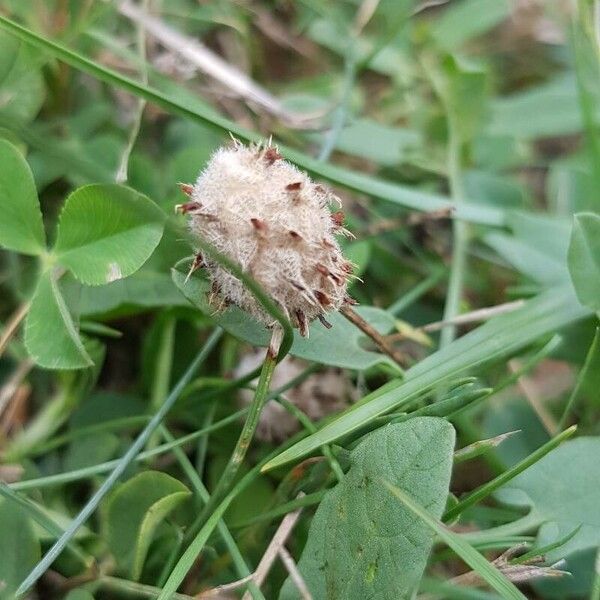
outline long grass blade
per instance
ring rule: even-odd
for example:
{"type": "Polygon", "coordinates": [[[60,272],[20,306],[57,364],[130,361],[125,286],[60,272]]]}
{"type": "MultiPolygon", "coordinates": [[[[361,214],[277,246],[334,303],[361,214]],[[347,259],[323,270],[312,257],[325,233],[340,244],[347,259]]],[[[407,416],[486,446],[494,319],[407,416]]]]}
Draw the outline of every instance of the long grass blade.
{"type": "Polygon", "coordinates": [[[460,558],[474,570],[495,590],[506,600],[526,600],[526,597],[492,564],[474,548],[462,539],[443,524],[430,515],[427,511],[401,490],[386,481],[382,483],[410,510],[435,532],[460,558]]]}

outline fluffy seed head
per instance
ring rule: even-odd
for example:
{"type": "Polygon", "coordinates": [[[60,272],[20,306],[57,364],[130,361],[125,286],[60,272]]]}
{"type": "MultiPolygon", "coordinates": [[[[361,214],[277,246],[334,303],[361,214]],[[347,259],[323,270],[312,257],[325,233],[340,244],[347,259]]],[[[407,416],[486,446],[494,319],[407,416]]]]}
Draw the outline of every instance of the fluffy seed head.
{"type": "MultiPolygon", "coordinates": [[[[348,233],[343,229],[343,214],[339,211],[332,214],[327,206],[340,200],[330,191],[312,181],[309,176],[284,160],[275,147],[268,145],[246,146],[234,140],[233,145],[219,149],[212,157],[193,186],[182,186],[190,201],[178,207],[188,216],[190,230],[209,242],[236,263],[257,281],[303,335],[308,335],[308,324],[316,318],[322,318],[327,311],[336,310],[347,300],[346,289],[352,266],[343,256],[335,235],[348,233]]],[[[200,262],[206,269],[213,283],[213,300],[220,300],[219,305],[235,304],[268,326],[274,326],[274,320],[260,305],[242,282],[209,257],[204,257],[200,262]]]]}

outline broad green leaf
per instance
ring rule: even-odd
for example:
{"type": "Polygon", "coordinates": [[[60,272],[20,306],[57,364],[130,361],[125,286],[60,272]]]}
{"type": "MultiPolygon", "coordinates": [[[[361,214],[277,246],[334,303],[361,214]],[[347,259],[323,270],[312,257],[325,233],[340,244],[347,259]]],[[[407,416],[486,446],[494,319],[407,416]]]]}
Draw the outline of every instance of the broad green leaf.
{"type": "Polygon", "coordinates": [[[192,494],[181,482],[162,472],[146,471],[135,476],[118,488],[109,499],[106,512],[108,544],[120,568],[129,573],[134,580],[138,580],[141,574],[147,552],[157,526],[178,506],[192,494]]]}
{"type": "MultiPolygon", "coordinates": [[[[491,119],[487,129],[490,134],[512,136],[525,140],[579,133],[582,128],[582,121],[576,82],[572,74],[563,74],[548,82],[536,87],[494,100],[491,105],[491,119]],[[560,119],[556,118],[557,113],[561,115],[560,119]]],[[[600,109],[597,105],[595,109],[595,118],[600,117],[600,109]]]]}
{"type": "Polygon", "coordinates": [[[145,268],[124,279],[99,287],[83,287],[81,292],[80,311],[81,315],[94,315],[107,313],[115,311],[130,312],[134,309],[154,308],[164,306],[189,306],[188,302],[177,289],[168,273],[161,273],[145,268]]]}
{"type": "Polygon", "coordinates": [[[39,366],[53,369],[76,369],[91,366],[93,363],[79,336],[78,330],[57,282],[55,274],[49,271],[41,275],[29,309],[25,325],[25,345],[29,354],[39,366]]]}
{"type": "Polygon", "coordinates": [[[32,524],[23,509],[8,499],[2,499],[0,503],[0,557],[0,600],[13,600],[15,591],[21,582],[40,559],[40,544],[34,533],[32,524]]]}
{"type": "MultiPolygon", "coordinates": [[[[386,363],[396,367],[389,357],[363,348],[364,334],[338,313],[332,313],[326,317],[333,327],[329,330],[318,322],[311,323],[309,339],[302,337],[294,330],[294,341],[289,353],[308,360],[351,369],[366,369],[377,364],[386,363]]],[[[188,300],[205,313],[212,316],[218,324],[233,335],[256,346],[268,346],[271,334],[265,327],[236,307],[231,307],[220,314],[213,314],[214,310],[207,303],[206,297],[211,285],[207,280],[197,276],[185,281],[186,276],[173,268],[172,273],[174,282],[188,300]]],[[[394,318],[383,310],[373,307],[358,307],[356,311],[381,333],[387,333],[393,329],[395,324],[394,318]]]]}
{"type": "Polygon", "coordinates": [[[45,249],[45,235],[37,193],[30,168],[20,152],[8,141],[0,139],[0,212],[2,216],[0,220],[0,246],[22,253],[36,255],[42,253],[45,249]]]}
{"type": "Polygon", "coordinates": [[[528,301],[521,309],[495,318],[426,358],[406,372],[404,381],[396,381],[386,386],[383,392],[375,391],[315,433],[300,441],[268,463],[262,470],[268,470],[296,459],[359,428],[378,416],[408,402],[465,371],[508,355],[544,336],[554,332],[588,315],[589,311],[579,306],[571,290],[567,288],[556,288],[528,301]]]}
{"type": "Polygon", "coordinates": [[[406,157],[407,152],[419,146],[422,142],[421,137],[417,131],[405,128],[386,126],[367,119],[357,119],[348,125],[342,130],[335,147],[339,151],[366,159],[384,166],[392,166],[400,164],[406,157]]]}
{"type": "Polygon", "coordinates": [[[504,20],[510,13],[511,7],[508,0],[462,0],[450,4],[442,13],[441,17],[435,24],[432,31],[433,36],[438,44],[446,50],[454,50],[469,40],[484,33],[504,20]]]}
{"type": "MultiPolygon", "coordinates": [[[[451,472],[455,435],[452,427],[445,419],[421,417],[399,424],[391,424],[368,434],[351,454],[351,467],[341,483],[326,494],[312,521],[307,543],[298,566],[313,597],[344,600],[372,598],[409,599],[420,581],[433,543],[433,533],[407,509],[393,498],[381,480],[389,481],[411,495],[420,505],[425,505],[435,518],[440,518],[445,506],[451,472]]],[[[288,580],[281,591],[280,600],[301,598],[293,581],[288,580]]]]}
{"type": "Polygon", "coordinates": [[[127,187],[114,184],[92,184],[75,190],[67,199],[60,216],[55,252],[60,263],[69,268],[81,282],[91,285],[100,285],[124,278],[138,270],[154,251],[162,236],[165,217],[163,212],[145,196],[127,187]]]}
{"type": "Polygon", "coordinates": [[[582,304],[596,311],[600,310],[600,216],[592,213],[579,213],[575,215],[568,255],[569,272],[579,300],[582,304]]]}
{"type": "Polygon", "coordinates": [[[478,64],[457,56],[448,55],[443,62],[443,68],[444,80],[441,92],[445,98],[449,117],[453,122],[461,143],[470,142],[479,131],[485,113],[487,98],[487,72],[478,64]]]}
{"type": "Polygon", "coordinates": [[[527,600],[525,596],[490,562],[475,549],[459,536],[439,521],[423,503],[414,498],[415,494],[410,489],[409,493],[386,481],[386,486],[392,494],[402,502],[412,513],[418,517],[470,566],[482,578],[506,600],[527,600]]]}
{"type": "Polygon", "coordinates": [[[498,254],[519,272],[535,281],[547,286],[565,281],[567,274],[565,263],[558,260],[527,242],[510,235],[493,232],[484,236],[485,243],[495,250],[498,254]]]}
{"type": "Polygon", "coordinates": [[[600,437],[583,437],[566,442],[515,478],[497,493],[497,497],[504,503],[531,508],[530,514],[532,519],[542,524],[538,534],[539,545],[545,545],[560,539],[580,526],[580,531],[563,546],[549,553],[548,560],[553,561],[578,551],[600,547],[600,488],[597,484],[600,478],[600,462],[597,458],[600,452],[600,437]]]}

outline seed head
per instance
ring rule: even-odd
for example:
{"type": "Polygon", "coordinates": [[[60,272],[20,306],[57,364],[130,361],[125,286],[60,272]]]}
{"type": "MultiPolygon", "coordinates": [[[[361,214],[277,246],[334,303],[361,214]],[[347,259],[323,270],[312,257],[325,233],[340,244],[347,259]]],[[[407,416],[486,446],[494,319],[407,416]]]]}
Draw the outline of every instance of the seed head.
{"type": "MultiPolygon", "coordinates": [[[[181,187],[190,200],[178,208],[188,217],[190,230],[212,244],[258,282],[302,335],[308,335],[308,324],[329,311],[338,310],[348,299],[346,293],[347,281],[351,274],[351,265],[343,256],[335,236],[348,233],[343,227],[343,214],[339,211],[332,214],[329,209],[329,203],[339,203],[339,199],[330,191],[312,181],[310,177],[283,159],[275,147],[268,145],[244,145],[235,140],[232,146],[220,148],[212,157],[193,186],[185,185],[181,187]]],[[[213,283],[212,298],[220,305],[235,304],[269,327],[276,324],[241,281],[208,256],[203,256],[202,263],[213,283]]]]}

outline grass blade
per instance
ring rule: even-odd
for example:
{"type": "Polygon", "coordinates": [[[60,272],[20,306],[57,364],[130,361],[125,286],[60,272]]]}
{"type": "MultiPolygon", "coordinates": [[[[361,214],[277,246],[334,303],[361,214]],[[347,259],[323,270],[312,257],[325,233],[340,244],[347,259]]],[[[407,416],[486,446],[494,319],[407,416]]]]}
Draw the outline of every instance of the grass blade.
{"type": "Polygon", "coordinates": [[[385,393],[374,392],[317,432],[282,453],[265,465],[265,471],[295,460],[361,427],[378,416],[397,408],[430,389],[443,383],[469,369],[510,354],[544,336],[590,314],[588,310],[579,305],[570,288],[551,290],[527,302],[524,307],[509,314],[501,315],[431,355],[407,371],[405,380],[387,384],[385,393]]]}
{"type": "Polygon", "coordinates": [[[525,596],[493,565],[484,558],[479,552],[444,525],[432,517],[427,511],[401,490],[387,482],[383,482],[393,495],[397,497],[400,501],[425,523],[467,564],[474,570],[495,590],[506,600],[526,600],[525,596]]]}
{"type": "Polygon", "coordinates": [[[161,423],[183,390],[191,380],[195,372],[208,356],[221,337],[223,331],[217,328],[211,335],[157,412],[138,436],[123,457],[119,460],[111,473],[83,508],[65,531],[21,584],[15,593],[17,597],[25,594],[45,572],[59,555],[75,534],[79,528],[91,515],[105,496],[112,488],[127,468],[135,459],[152,434],[161,423]]]}
{"type": "Polygon", "coordinates": [[[447,512],[443,517],[445,521],[450,521],[455,518],[471,506],[475,504],[491,494],[500,487],[537,462],[561,443],[573,435],[578,427],[572,426],[564,431],[535,451],[530,455],[497,477],[482,486],[462,500],[447,512]]]}
{"type": "MultiPolygon", "coordinates": [[[[353,190],[419,211],[432,211],[448,208],[453,209],[453,217],[475,223],[498,226],[505,225],[505,212],[497,208],[466,202],[455,205],[444,196],[419,191],[331,165],[312,158],[301,152],[289,148],[279,147],[283,156],[306,171],[353,190]]],[[[56,42],[51,41],[5,17],[0,16],[0,28],[42,51],[47,52],[69,65],[98,79],[161,107],[171,113],[195,121],[212,126],[222,131],[230,132],[244,141],[258,141],[260,136],[209,110],[196,106],[194,110],[150,87],[96,63],[56,42]]]]}

